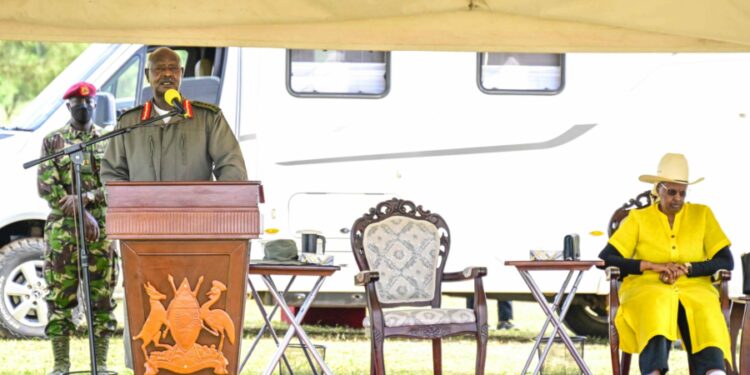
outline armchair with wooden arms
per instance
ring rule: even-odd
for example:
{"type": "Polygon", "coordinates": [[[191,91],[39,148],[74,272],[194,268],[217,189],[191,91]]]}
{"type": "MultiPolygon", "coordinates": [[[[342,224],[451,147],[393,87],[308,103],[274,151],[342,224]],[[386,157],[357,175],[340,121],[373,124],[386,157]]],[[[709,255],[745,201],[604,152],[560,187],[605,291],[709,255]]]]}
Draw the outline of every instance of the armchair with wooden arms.
{"type": "MultiPolygon", "coordinates": [[[[619,297],[619,288],[622,278],[618,267],[606,267],[606,277],[610,284],[609,302],[609,337],[613,375],[625,375],[629,373],[631,361],[631,354],[619,351],[619,336],[614,323],[616,314],[620,304],[619,297]]],[[[728,284],[731,277],[730,270],[718,270],[712,278],[720,293],[720,300],[722,309],[732,340],[732,360],[736,364],[735,352],[737,329],[733,328],[740,322],[734,322],[736,313],[732,312],[732,325],[730,325],[730,312],[732,308],[732,303],[728,294],[728,284]]],[[[609,222],[608,233],[610,238],[618,228],[622,220],[627,217],[631,209],[640,209],[652,205],[651,191],[647,190],[625,204],[614,212],[609,222]]],[[[727,364],[727,374],[735,374],[736,366],[727,364]]],[[[695,375],[694,368],[690,367],[690,374],[695,375]]]]}
{"type": "Polygon", "coordinates": [[[482,278],[487,272],[485,267],[467,268],[461,272],[445,273],[444,268],[450,249],[450,233],[447,225],[441,216],[426,210],[410,201],[395,198],[381,203],[354,222],[351,234],[351,243],[354,256],[361,272],[355,278],[355,284],[365,286],[368,314],[363,325],[370,330],[371,348],[371,374],[385,375],[383,344],[386,337],[418,338],[432,340],[434,374],[442,374],[441,338],[449,336],[463,334],[475,336],[477,345],[475,374],[484,374],[488,333],[486,298],[483,287],[482,278]],[[441,282],[463,281],[474,280],[474,309],[451,309],[441,308],[441,282]],[[411,309],[390,309],[411,307],[411,309]]]}

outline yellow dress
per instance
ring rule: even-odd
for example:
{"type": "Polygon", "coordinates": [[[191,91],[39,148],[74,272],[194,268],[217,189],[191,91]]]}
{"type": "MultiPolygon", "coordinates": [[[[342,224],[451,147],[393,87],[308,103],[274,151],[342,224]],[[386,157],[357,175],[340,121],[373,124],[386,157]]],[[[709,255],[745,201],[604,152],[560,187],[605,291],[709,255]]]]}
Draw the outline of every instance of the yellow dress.
{"type": "MultiPolygon", "coordinates": [[[[680,338],[678,326],[678,303],[683,304],[686,314],[693,354],[712,345],[722,350],[726,359],[730,360],[730,338],[721,309],[718,290],[711,284],[710,276],[689,278],[685,276],[679,277],[673,285],[664,284],[658,279],[659,273],[645,270],[642,275],[628,275],[621,285],[619,296],[621,304],[615,319],[615,324],[619,333],[621,350],[628,353],[640,353],[652,337],[661,335],[672,341],[680,338]]],[[[709,207],[704,205],[686,203],[675,216],[673,227],[670,228],[667,216],[658,209],[658,203],[645,208],[631,211],[609,241],[623,257],[662,263],[672,262],[679,263],[704,261],[710,259],[720,250],[730,244],[709,207]]]]}

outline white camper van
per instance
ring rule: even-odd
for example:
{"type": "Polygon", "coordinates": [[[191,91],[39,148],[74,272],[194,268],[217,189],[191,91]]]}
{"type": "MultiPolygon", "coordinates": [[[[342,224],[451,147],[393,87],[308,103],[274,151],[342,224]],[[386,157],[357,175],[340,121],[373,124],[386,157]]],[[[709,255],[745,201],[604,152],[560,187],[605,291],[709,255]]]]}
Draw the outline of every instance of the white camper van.
{"type": "MultiPolygon", "coordinates": [[[[750,86],[750,54],[550,54],[338,51],[241,48],[175,47],[185,63],[184,97],[220,105],[242,146],[250,178],[264,183],[266,203],[261,206],[263,238],[253,243],[251,258],[262,258],[262,242],[279,238],[298,238],[301,230],[319,230],[327,239],[326,252],[346,267],[325,283],[316,305],[321,308],[364,308],[363,290],[352,283],[357,270],[348,240],[352,222],[377,203],[395,196],[407,199],[443,216],[451,229],[451,252],[446,269],[454,272],[469,266],[487,266],[485,289],[490,298],[532,299],[516,270],[503,265],[505,260],[528,259],[530,249],[561,250],[565,234],[580,234],[582,259],[594,259],[605,244],[608,219],[616,208],[650,187],[637,181],[639,174],[654,173],[659,159],[667,151],[687,154],[692,176],[708,178],[690,189],[689,199],[710,205],[732,242],[735,256],[750,248],[750,233],[742,228],[750,203],[735,193],[749,181],[744,165],[750,157],[746,143],[750,137],[750,104],[745,89],[750,86]]],[[[155,47],[140,45],[92,45],[34,100],[16,122],[0,130],[0,175],[4,176],[0,208],[0,331],[15,336],[41,336],[47,319],[41,270],[42,228],[48,209],[35,190],[36,170],[23,170],[22,163],[38,157],[42,136],[63,125],[68,116],[60,96],[70,84],[84,79],[114,96],[118,112],[140,104],[151,95],[143,74],[147,53],[155,47]]],[[[592,270],[586,274],[566,321],[578,334],[606,335],[606,285],[603,272],[592,270]]],[[[545,292],[556,293],[562,279],[556,275],[540,275],[536,279],[545,292]]],[[[444,291],[454,295],[469,295],[473,284],[457,284],[444,291]]],[[[741,271],[734,271],[731,294],[739,295],[741,271]]]]}

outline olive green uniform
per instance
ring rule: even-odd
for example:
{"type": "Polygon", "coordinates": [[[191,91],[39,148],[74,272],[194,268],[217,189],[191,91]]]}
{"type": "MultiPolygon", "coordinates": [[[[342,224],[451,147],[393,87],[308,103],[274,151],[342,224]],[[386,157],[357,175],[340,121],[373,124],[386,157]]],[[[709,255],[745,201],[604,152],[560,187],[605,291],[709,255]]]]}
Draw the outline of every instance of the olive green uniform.
{"type": "MultiPolygon", "coordinates": [[[[46,246],[44,261],[44,276],[49,288],[47,298],[50,319],[44,332],[51,338],[66,338],[72,334],[75,328],[72,319],[72,309],[77,306],[77,292],[79,284],[79,276],[76,217],[64,215],[58,202],[65,196],[75,193],[73,165],[69,156],[66,155],[40,163],[38,170],[38,191],[40,196],[47,201],[51,209],[44,230],[46,246]]],[[[113,313],[116,304],[112,297],[117,278],[117,259],[106,237],[105,224],[106,205],[99,171],[105,147],[104,141],[88,148],[84,153],[84,160],[81,169],[82,192],[86,195],[88,202],[85,208],[98,222],[100,233],[99,239],[88,243],[91,300],[93,308],[93,322],[95,337],[106,339],[115,332],[116,320],[113,313]]],[[[87,132],[74,129],[71,125],[67,125],[49,134],[44,138],[41,153],[43,157],[61,150],[53,147],[62,139],[64,147],[101,137],[102,131],[93,127],[87,132]]]]}
{"type": "MultiPolygon", "coordinates": [[[[184,104],[187,110],[186,116],[172,116],[167,124],[161,120],[111,140],[103,161],[101,175],[103,181],[119,180],[124,181],[210,181],[213,175],[218,181],[240,181],[247,180],[245,164],[239,145],[219,107],[199,102],[192,102],[185,100],[184,104]]],[[[152,101],[144,105],[136,107],[122,114],[118,121],[117,129],[133,126],[157,115],[152,101]]]]}
{"type": "MultiPolygon", "coordinates": [[[[167,123],[161,120],[111,139],[102,164],[101,177],[104,182],[115,181],[210,181],[213,177],[220,181],[243,181],[248,179],[245,164],[239,145],[228,123],[218,107],[204,103],[185,100],[182,105],[186,110],[186,116],[172,116],[167,123]]],[[[118,119],[117,129],[135,126],[158,115],[153,100],[122,114],[118,119]]],[[[127,349],[130,342],[128,329],[123,333],[127,349]]]]}

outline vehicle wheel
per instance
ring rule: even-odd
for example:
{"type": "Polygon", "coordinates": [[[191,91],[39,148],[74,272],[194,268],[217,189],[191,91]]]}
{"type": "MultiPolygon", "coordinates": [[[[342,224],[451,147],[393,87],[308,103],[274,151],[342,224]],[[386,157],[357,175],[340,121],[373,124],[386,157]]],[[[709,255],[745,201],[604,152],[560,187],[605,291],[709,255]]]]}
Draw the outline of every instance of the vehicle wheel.
{"type": "Polygon", "coordinates": [[[576,296],[574,301],[570,306],[565,319],[566,326],[572,330],[577,336],[600,337],[604,338],[608,337],[609,328],[608,325],[608,313],[606,309],[606,296],[576,296]]]}
{"type": "Polygon", "coordinates": [[[44,243],[42,238],[25,238],[8,243],[0,252],[4,254],[0,262],[0,334],[10,337],[44,337],[44,329],[48,321],[46,300],[47,288],[42,272],[43,266],[44,243]]]}
{"type": "MultiPolygon", "coordinates": [[[[48,310],[45,298],[48,293],[47,286],[43,273],[44,240],[40,238],[24,238],[12,242],[3,247],[0,251],[3,255],[0,259],[0,336],[22,338],[45,337],[44,330],[48,321],[48,310]]],[[[79,287],[78,306],[72,311],[72,319],[74,324],[79,332],[84,332],[86,328],[85,312],[79,287]]]]}

